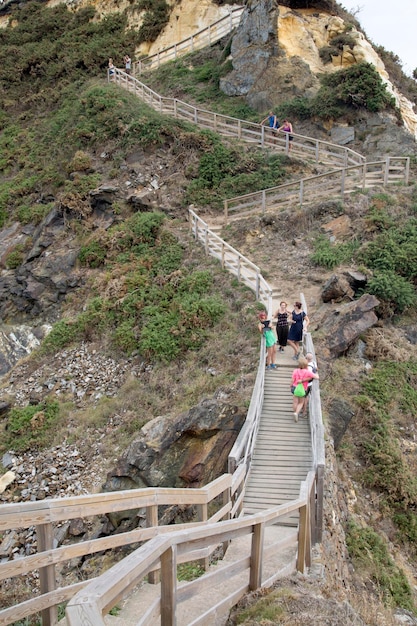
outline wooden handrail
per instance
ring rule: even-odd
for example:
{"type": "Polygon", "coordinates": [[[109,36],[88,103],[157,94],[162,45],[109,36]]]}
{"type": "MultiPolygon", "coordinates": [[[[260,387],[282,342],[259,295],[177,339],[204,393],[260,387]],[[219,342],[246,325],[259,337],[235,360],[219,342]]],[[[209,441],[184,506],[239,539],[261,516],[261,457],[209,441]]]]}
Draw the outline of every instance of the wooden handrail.
{"type": "Polygon", "coordinates": [[[261,273],[260,268],[231,246],[209,228],[207,223],[202,220],[195,212],[192,208],[188,209],[190,230],[196,240],[200,241],[204,245],[206,253],[220,260],[223,269],[226,269],[238,278],[239,281],[247,285],[255,294],[256,299],[262,303],[267,310],[270,316],[272,312],[272,289],[263,277],[261,273]]]}
{"type": "MultiPolygon", "coordinates": [[[[378,184],[384,185],[401,182],[408,185],[410,162],[409,157],[390,157],[383,160],[367,163],[365,157],[349,148],[299,134],[293,132],[293,140],[291,144],[291,155],[309,161],[330,165],[337,168],[328,172],[257,192],[224,200],[224,220],[227,225],[231,212],[239,213],[239,217],[250,214],[278,208],[289,202],[302,206],[310,198],[315,201],[318,197],[343,194],[378,184]]],[[[245,141],[264,147],[283,152],[288,155],[290,146],[287,133],[272,134],[264,126],[198,108],[177,99],[162,97],[143,83],[119,69],[115,69],[115,73],[107,78],[132,92],[152,107],[160,112],[198,124],[200,128],[208,128],[219,134],[245,141]]]]}
{"type": "Polygon", "coordinates": [[[224,474],[200,489],[150,488],[84,495],[31,502],[4,504],[0,509],[0,531],[36,526],[38,537],[38,553],[20,559],[0,563],[0,580],[12,577],[26,575],[35,570],[39,570],[41,579],[41,595],[30,599],[15,606],[0,610],[0,626],[23,619],[42,610],[44,624],[57,624],[57,605],[71,598],[80,587],[80,583],[55,590],[55,567],[72,559],[119,547],[153,539],[156,535],[164,535],[172,531],[172,526],[158,526],[158,515],[154,516],[154,525],[149,528],[142,528],[112,536],[90,540],[67,546],[52,548],[53,522],[68,521],[72,519],[141,508],[157,510],[158,506],[175,505],[205,507],[223,494],[223,501],[208,520],[178,525],[176,528],[184,530],[229,518],[232,510],[230,495],[232,475],[224,474]]]}
{"type": "MultiPolygon", "coordinates": [[[[221,135],[238,139],[264,148],[268,148],[289,155],[289,145],[284,132],[275,136],[259,124],[224,115],[208,110],[198,108],[190,104],[175,98],[163,97],[133,76],[127,74],[122,70],[115,68],[113,75],[108,74],[108,80],[133,93],[154,109],[161,113],[196,124],[201,128],[211,130],[221,135]]],[[[351,165],[361,165],[365,163],[365,157],[352,149],[326,141],[302,135],[294,132],[291,144],[291,155],[302,158],[306,161],[339,167],[347,167],[351,165]]]]}
{"type": "Polygon", "coordinates": [[[229,10],[228,14],[220,18],[216,21],[190,36],[154,54],[133,63],[133,76],[140,75],[143,71],[158,68],[163,63],[174,60],[181,56],[213,44],[229,33],[239,24],[244,8],[242,5],[229,10]]]}
{"type": "MultiPolygon", "coordinates": [[[[174,532],[162,537],[157,537],[138,549],[106,572],[79,592],[69,603],[66,609],[66,614],[69,626],[77,626],[81,623],[89,623],[99,626],[105,624],[103,614],[109,611],[121,598],[124,593],[140,583],[149,572],[157,567],[161,569],[161,597],[154,607],[160,607],[159,614],[152,613],[153,620],[160,615],[162,626],[175,624],[176,604],[190,594],[177,595],[176,560],[176,554],[188,555],[188,560],[193,560],[192,555],[196,548],[206,548],[213,544],[218,545],[249,534],[253,536],[249,556],[239,562],[239,569],[249,569],[249,583],[229,593],[234,603],[247,591],[263,584],[262,569],[262,562],[264,551],[264,542],[261,527],[279,522],[280,518],[294,511],[299,511],[301,520],[299,531],[294,533],[294,538],[302,548],[298,550],[297,569],[302,573],[309,562],[311,542],[310,513],[311,492],[314,488],[315,474],[311,471],[302,485],[298,499],[251,516],[247,516],[217,524],[206,525],[203,529],[193,529],[186,533],[174,532]]],[[[199,577],[197,588],[201,590],[212,587],[216,579],[223,580],[222,569],[199,577]]],[[[142,619],[139,624],[151,623],[142,619]]],[[[207,611],[204,615],[206,619],[211,612],[207,611]]]]}
{"type": "Polygon", "coordinates": [[[331,194],[343,197],[345,193],[351,193],[367,186],[367,176],[372,178],[372,185],[378,184],[383,185],[400,183],[409,184],[409,157],[391,157],[386,160],[365,163],[337,169],[321,174],[304,178],[291,182],[224,200],[224,221],[226,225],[233,213],[234,218],[255,213],[264,213],[268,210],[275,210],[283,207],[289,203],[301,206],[310,201],[316,201],[320,197],[327,197],[331,194]],[[394,158],[397,163],[396,167],[391,164],[394,158]],[[329,183],[333,182],[333,187],[329,190],[329,183]]]}
{"type": "MultiPolygon", "coordinates": [[[[265,343],[261,340],[259,361],[257,375],[246,419],[241,429],[228,458],[228,472],[233,475],[233,481],[231,494],[233,505],[231,512],[232,517],[239,514],[242,508],[244,493],[259,424],[262,409],[264,390],[265,364],[265,343]]],[[[311,520],[312,528],[312,536],[315,541],[321,541],[322,535],[323,493],[324,467],[325,458],[324,453],[324,428],[322,418],[319,384],[316,380],[313,385],[310,402],[310,424],[312,447],[313,466],[317,474],[317,488],[315,496],[315,504],[311,520]]],[[[189,212],[190,229],[195,239],[203,243],[207,254],[211,254],[219,258],[216,252],[216,246],[227,245],[220,237],[211,231],[206,223],[190,207],[189,212]]],[[[250,265],[256,269],[255,274],[250,274],[247,283],[255,294],[256,299],[264,303],[268,310],[268,315],[272,315],[272,289],[267,285],[268,299],[266,304],[258,292],[257,282],[261,275],[259,269],[252,264],[233,248],[228,246],[229,252],[250,265]]],[[[315,353],[313,343],[310,332],[304,332],[303,337],[304,351],[315,353]]],[[[307,314],[308,308],[304,294],[300,294],[300,299],[303,305],[303,309],[307,314]]],[[[233,267],[238,264],[231,262],[228,268],[233,274],[233,267]]]]}

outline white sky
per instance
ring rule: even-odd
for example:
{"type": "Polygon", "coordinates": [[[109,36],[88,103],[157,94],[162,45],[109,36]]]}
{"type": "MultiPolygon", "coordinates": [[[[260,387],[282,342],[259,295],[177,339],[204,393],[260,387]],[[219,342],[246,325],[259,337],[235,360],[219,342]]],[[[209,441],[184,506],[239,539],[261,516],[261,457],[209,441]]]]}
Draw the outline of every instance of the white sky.
{"type": "Polygon", "coordinates": [[[354,12],[357,20],[373,44],[382,46],[388,51],[395,53],[401,60],[404,72],[410,76],[417,67],[417,0],[399,0],[395,2],[391,0],[337,0],[347,11],[354,12]],[[357,8],[361,10],[356,13],[357,8]]]}

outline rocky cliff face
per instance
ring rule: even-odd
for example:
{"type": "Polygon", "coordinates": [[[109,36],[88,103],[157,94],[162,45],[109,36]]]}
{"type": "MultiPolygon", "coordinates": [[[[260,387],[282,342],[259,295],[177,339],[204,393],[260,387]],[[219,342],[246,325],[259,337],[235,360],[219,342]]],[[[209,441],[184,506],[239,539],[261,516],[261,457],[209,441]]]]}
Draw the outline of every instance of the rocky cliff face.
{"type": "MultiPolygon", "coordinates": [[[[297,96],[314,95],[318,88],[318,74],[333,72],[360,62],[367,62],[374,65],[394,97],[403,117],[404,127],[413,138],[417,138],[417,117],[413,110],[413,104],[395,89],[390,81],[383,62],[361,32],[352,27],[348,34],[354,43],[353,47],[345,45],[338,56],[333,56],[330,64],[324,64],[320,57],[320,49],[330,45],[333,38],[346,32],[346,24],[342,18],[332,14],[314,9],[290,9],[270,2],[253,2],[248,3],[239,28],[233,40],[231,53],[234,71],[222,81],[222,89],[229,95],[245,95],[252,107],[263,111],[297,96]]],[[[394,115],[390,121],[396,125],[394,115]]]]}

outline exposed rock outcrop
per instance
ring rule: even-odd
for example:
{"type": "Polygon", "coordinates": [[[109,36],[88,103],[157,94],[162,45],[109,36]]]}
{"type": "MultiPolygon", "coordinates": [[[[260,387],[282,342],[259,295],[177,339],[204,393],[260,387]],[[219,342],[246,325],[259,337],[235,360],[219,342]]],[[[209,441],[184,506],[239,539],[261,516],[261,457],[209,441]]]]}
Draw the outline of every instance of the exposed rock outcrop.
{"type": "Polygon", "coordinates": [[[364,332],[378,323],[378,318],[374,310],[379,305],[379,301],[375,296],[365,293],[362,297],[347,304],[343,304],[334,309],[331,313],[327,313],[319,327],[318,332],[320,337],[325,337],[325,341],[321,342],[321,353],[324,360],[338,357],[345,353],[364,332]]]}
{"type": "Polygon", "coordinates": [[[417,117],[412,103],[399,92],[390,81],[383,62],[362,33],[354,27],[349,30],[349,37],[354,45],[344,45],[338,55],[333,55],[331,63],[324,63],[320,56],[320,49],[330,46],[334,36],[346,34],[346,24],[342,18],[324,10],[299,8],[295,9],[273,3],[251,1],[247,4],[239,27],[233,39],[231,51],[233,71],[220,82],[221,89],[228,95],[245,95],[250,105],[262,112],[297,96],[314,97],[319,87],[318,76],[323,73],[330,73],[359,62],[372,63],[396,101],[396,106],[401,110],[403,125],[399,125],[394,113],[372,115],[368,125],[368,115],[360,115],[362,129],[357,128],[356,132],[364,132],[363,124],[369,141],[364,144],[369,153],[406,153],[415,150],[415,141],[417,137],[417,117]],[[394,133],[394,137],[387,141],[387,123],[394,133]],[[383,138],[374,126],[384,126],[383,138]]]}
{"type": "Polygon", "coordinates": [[[186,486],[198,487],[211,481],[221,473],[227,470],[226,465],[228,455],[246,416],[235,407],[215,399],[206,399],[188,411],[177,416],[160,416],[147,423],[142,429],[140,436],[127,449],[113,471],[109,473],[104,489],[110,491],[121,489],[153,486],[182,487],[186,486]]]}

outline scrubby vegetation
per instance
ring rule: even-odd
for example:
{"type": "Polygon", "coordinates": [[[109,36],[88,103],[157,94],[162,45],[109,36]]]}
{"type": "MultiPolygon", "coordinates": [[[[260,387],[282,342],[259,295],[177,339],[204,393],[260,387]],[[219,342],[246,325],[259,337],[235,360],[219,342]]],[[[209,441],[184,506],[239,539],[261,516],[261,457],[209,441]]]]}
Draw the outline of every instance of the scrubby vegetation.
{"type": "Polygon", "coordinates": [[[7,421],[7,429],[2,432],[0,440],[0,449],[5,450],[12,448],[17,451],[25,450],[29,448],[35,449],[39,444],[43,447],[51,443],[60,418],[60,409],[59,402],[48,400],[40,404],[34,405],[29,405],[23,408],[16,407],[12,408],[7,421]]]}
{"type": "Polygon", "coordinates": [[[347,545],[355,566],[360,570],[362,575],[369,579],[375,585],[377,592],[382,598],[386,605],[394,607],[401,607],[414,612],[415,608],[412,597],[412,591],[404,572],[396,565],[388,552],[386,544],[374,530],[368,527],[361,527],[352,522],[349,526],[346,537],[347,545]]]}
{"type": "Polygon", "coordinates": [[[213,207],[222,208],[224,199],[242,195],[264,188],[278,185],[285,176],[289,161],[284,155],[271,154],[261,150],[242,150],[241,146],[226,147],[216,135],[210,132],[204,132],[205,142],[205,149],[194,171],[189,171],[188,175],[192,179],[186,191],[184,198],[185,203],[200,206],[210,205],[213,207]]]}
{"type": "Polygon", "coordinates": [[[135,215],[105,232],[91,235],[90,241],[81,248],[80,259],[82,263],[91,267],[107,267],[107,272],[93,291],[97,292],[87,305],[85,310],[74,319],[64,319],[57,323],[44,342],[42,352],[54,351],[70,343],[88,338],[92,339],[110,331],[114,346],[129,355],[138,351],[146,357],[167,362],[176,358],[187,350],[199,349],[209,330],[221,317],[225,311],[223,303],[213,292],[213,282],[210,273],[189,267],[184,271],[182,249],[174,237],[163,227],[164,214],[153,212],[135,215]]]}
{"type": "Polygon", "coordinates": [[[346,242],[332,242],[320,233],[314,242],[314,252],[311,256],[312,263],[329,269],[333,269],[343,264],[348,264],[355,259],[369,276],[366,286],[366,292],[373,294],[382,302],[378,312],[384,317],[390,317],[394,314],[401,313],[415,305],[417,298],[416,286],[417,282],[417,221],[413,214],[414,210],[412,204],[408,210],[397,205],[394,198],[386,194],[381,194],[373,196],[373,201],[362,228],[354,229],[351,240],[346,242]]]}
{"type": "Polygon", "coordinates": [[[144,81],[159,93],[164,94],[170,94],[177,98],[207,106],[212,110],[222,114],[255,122],[259,122],[259,113],[247,105],[243,97],[230,98],[221,91],[219,85],[220,78],[228,74],[232,69],[231,61],[227,59],[229,48],[216,47],[208,53],[205,49],[185,56],[166,64],[155,70],[144,75],[144,81]]]}
{"type": "Polygon", "coordinates": [[[363,62],[330,74],[324,74],[321,78],[321,86],[317,94],[311,99],[299,97],[278,107],[276,112],[281,119],[285,117],[305,119],[313,117],[324,120],[333,119],[351,115],[361,109],[373,112],[377,112],[389,107],[395,109],[395,100],[388,91],[385,84],[372,64],[363,62]]]}

